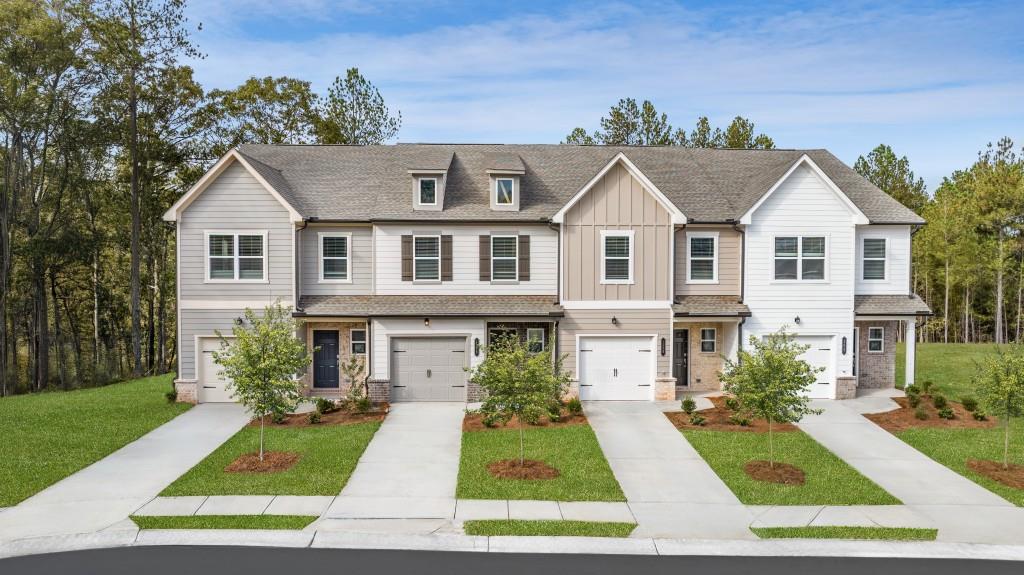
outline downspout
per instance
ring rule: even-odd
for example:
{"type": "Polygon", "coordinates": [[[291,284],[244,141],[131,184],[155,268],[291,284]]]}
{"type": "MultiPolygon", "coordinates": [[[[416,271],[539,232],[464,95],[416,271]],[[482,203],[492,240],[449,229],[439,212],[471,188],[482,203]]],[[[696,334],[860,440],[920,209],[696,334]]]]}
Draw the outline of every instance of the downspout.
{"type": "Polygon", "coordinates": [[[301,223],[301,227],[297,227],[295,231],[295,239],[294,245],[295,252],[293,256],[295,259],[295,269],[292,271],[296,274],[293,282],[295,286],[295,301],[293,304],[295,312],[300,313],[304,311],[300,306],[301,296],[302,257],[301,242],[301,232],[307,228],[309,224],[309,218],[304,218],[301,223]]]}
{"type": "MultiPolygon", "coordinates": [[[[737,223],[733,223],[732,229],[740,234],[741,248],[740,290],[740,294],[739,303],[743,303],[745,296],[745,230],[741,229],[737,223]]],[[[737,359],[741,358],[740,354],[743,350],[744,339],[743,336],[743,325],[748,317],[744,316],[740,320],[737,327],[738,346],[737,349],[737,359]]]]}

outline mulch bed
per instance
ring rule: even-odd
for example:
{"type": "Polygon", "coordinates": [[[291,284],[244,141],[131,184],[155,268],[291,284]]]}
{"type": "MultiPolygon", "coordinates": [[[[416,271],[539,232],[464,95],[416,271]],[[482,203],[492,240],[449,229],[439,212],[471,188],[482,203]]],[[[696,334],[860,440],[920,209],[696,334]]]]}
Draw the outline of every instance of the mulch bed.
{"type": "Polygon", "coordinates": [[[287,452],[265,451],[263,461],[260,461],[258,452],[243,454],[223,470],[230,473],[270,473],[286,471],[295,465],[301,457],[299,453],[287,452]]]}
{"type": "Polygon", "coordinates": [[[802,470],[792,465],[779,462],[775,462],[773,467],[767,460],[754,460],[745,464],[744,471],[753,479],[758,481],[797,486],[805,484],[805,475],[802,470]]]}
{"type": "MultiPolygon", "coordinates": [[[[383,421],[387,413],[387,405],[382,406],[374,406],[373,410],[365,413],[355,413],[342,410],[333,411],[322,415],[320,423],[314,424],[309,423],[309,413],[287,415],[282,423],[273,423],[268,416],[266,423],[267,427],[302,427],[313,426],[346,425],[361,423],[383,421]]],[[[260,427],[260,420],[257,418],[250,422],[249,427],[260,427]]]]}
{"type": "MultiPolygon", "coordinates": [[[[483,416],[478,413],[467,413],[464,418],[462,429],[465,432],[471,432],[505,428],[518,429],[518,418],[514,417],[506,424],[497,424],[493,427],[488,427],[483,424],[483,416]]],[[[557,422],[553,422],[547,417],[542,417],[540,421],[534,425],[527,424],[525,428],[554,428],[581,425],[586,425],[588,422],[585,415],[570,415],[567,411],[563,411],[561,419],[557,422]]]]}
{"type": "MultiPolygon", "coordinates": [[[[726,407],[724,396],[707,398],[714,404],[713,408],[702,410],[696,412],[705,418],[705,424],[701,426],[690,424],[690,416],[683,412],[665,412],[666,416],[678,430],[687,430],[741,431],[745,432],[768,433],[768,422],[763,419],[758,419],[748,416],[749,426],[743,426],[732,423],[728,420],[735,413],[726,407]]],[[[772,432],[787,432],[796,431],[797,427],[791,424],[775,422],[772,426],[772,432]]]]}
{"type": "Polygon", "coordinates": [[[988,428],[995,427],[997,423],[994,418],[984,421],[975,420],[972,413],[963,408],[960,403],[949,401],[948,406],[954,411],[955,419],[948,420],[938,417],[938,410],[934,407],[930,396],[922,396],[919,407],[923,407],[928,416],[926,420],[920,420],[915,417],[916,408],[910,407],[907,398],[893,398],[902,407],[892,411],[873,414],[866,414],[865,417],[892,433],[914,428],[988,428]]]}
{"type": "Polygon", "coordinates": [[[967,461],[968,468],[987,477],[1011,488],[1024,490],[1024,466],[1011,463],[1008,469],[1004,469],[1002,463],[989,460],[981,460],[971,459],[967,461]]]}
{"type": "Polygon", "coordinates": [[[487,469],[492,476],[501,479],[536,480],[546,480],[556,478],[560,476],[560,472],[556,469],[541,461],[533,460],[525,460],[521,466],[519,459],[506,459],[493,462],[487,465],[487,469]]]}

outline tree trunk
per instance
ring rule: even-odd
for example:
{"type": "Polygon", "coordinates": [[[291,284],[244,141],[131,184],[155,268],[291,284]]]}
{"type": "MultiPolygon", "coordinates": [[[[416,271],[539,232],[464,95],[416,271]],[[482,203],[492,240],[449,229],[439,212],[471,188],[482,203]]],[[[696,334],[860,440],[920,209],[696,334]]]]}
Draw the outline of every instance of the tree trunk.
{"type": "Polygon", "coordinates": [[[964,300],[964,318],[963,333],[964,343],[970,343],[970,288],[965,285],[964,300]]]}
{"type": "Polygon", "coordinates": [[[1021,315],[1022,311],[1022,303],[1024,303],[1024,258],[1022,258],[1019,268],[1018,286],[1017,295],[1017,308],[1015,334],[1014,341],[1019,342],[1021,337],[1022,321],[1021,315]]]}
{"type": "Polygon", "coordinates": [[[995,316],[995,344],[1001,344],[1004,342],[1003,335],[1003,302],[1004,298],[1003,249],[1003,232],[1002,227],[1000,227],[997,244],[997,260],[995,316]]]}
{"type": "Polygon", "coordinates": [[[260,436],[259,455],[259,459],[262,463],[264,459],[264,437],[265,419],[265,415],[261,415],[260,420],[260,436]]]}
{"type": "Polygon", "coordinates": [[[521,417],[517,415],[519,431],[520,455],[520,465],[522,468],[525,464],[524,437],[523,422],[521,417]]]}
{"type": "Polygon", "coordinates": [[[96,384],[106,379],[102,376],[101,361],[101,344],[99,332],[100,313],[99,294],[99,249],[93,255],[93,270],[92,274],[93,284],[93,308],[92,312],[93,328],[93,383],[96,384]]]}
{"type": "Polygon", "coordinates": [[[770,468],[774,468],[774,453],[773,438],[773,434],[772,417],[767,417],[768,427],[769,449],[769,458],[770,468]]]}
{"type": "Polygon", "coordinates": [[[48,303],[49,299],[45,285],[46,279],[46,272],[42,261],[36,260],[33,264],[33,281],[35,347],[34,384],[36,390],[43,390],[49,383],[49,348],[50,344],[48,303]]]}
{"type": "Polygon", "coordinates": [[[950,297],[949,274],[950,267],[948,254],[945,259],[945,270],[944,293],[943,316],[943,342],[948,344],[949,326],[949,301],[950,297]]]}
{"type": "Polygon", "coordinates": [[[148,264],[152,283],[147,291],[148,295],[147,300],[147,373],[151,375],[155,373],[155,346],[156,336],[155,331],[156,327],[155,323],[155,296],[156,274],[152,257],[149,257],[148,264]]]}
{"type": "Polygon", "coordinates": [[[1004,470],[1009,469],[1009,452],[1010,430],[1010,421],[1009,410],[1003,418],[1004,430],[1004,449],[1003,466],[1004,470]]]}
{"type": "Polygon", "coordinates": [[[56,353],[58,372],[61,388],[65,390],[69,390],[69,380],[67,374],[64,340],[61,324],[60,301],[57,290],[55,274],[51,272],[50,277],[50,283],[53,309],[54,335],[53,342],[56,353]]]}
{"type": "MultiPolygon", "coordinates": [[[[140,273],[141,197],[139,179],[140,163],[138,147],[138,128],[137,124],[138,102],[134,75],[129,82],[129,149],[131,173],[130,178],[130,201],[131,223],[130,256],[130,300],[131,322],[131,343],[133,364],[132,371],[133,376],[138,377],[142,375],[142,363],[140,273]]],[[[136,34],[134,16],[131,25],[131,32],[133,40],[136,34]]]]}

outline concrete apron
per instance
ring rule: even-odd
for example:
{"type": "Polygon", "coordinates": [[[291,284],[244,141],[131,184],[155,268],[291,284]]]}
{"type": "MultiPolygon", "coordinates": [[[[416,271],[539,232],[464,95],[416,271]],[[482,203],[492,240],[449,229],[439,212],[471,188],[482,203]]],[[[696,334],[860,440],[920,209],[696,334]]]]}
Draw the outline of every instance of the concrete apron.
{"type": "Polygon", "coordinates": [[[51,535],[90,533],[115,525],[151,500],[168,485],[203,459],[244,426],[250,419],[244,408],[236,404],[204,404],[195,407],[97,462],[66,478],[0,514],[0,541],[51,535]]]}

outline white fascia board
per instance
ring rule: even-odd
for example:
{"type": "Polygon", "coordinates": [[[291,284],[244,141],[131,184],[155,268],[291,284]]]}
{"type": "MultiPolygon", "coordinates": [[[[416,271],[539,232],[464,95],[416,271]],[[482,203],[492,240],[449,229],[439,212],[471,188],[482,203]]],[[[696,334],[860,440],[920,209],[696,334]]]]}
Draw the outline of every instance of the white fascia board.
{"type": "Polygon", "coordinates": [[[201,179],[165,212],[162,217],[164,221],[172,222],[177,221],[183,211],[233,162],[237,161],[257,180],[260,185],[288,211],[291,222],[300,222],[304,220],[296,209],[291,205],[238,153],[237,149],[232,149],[226,154],[209,170],[204,174],[201,179]]]}
{"type": "Polygon", "coordinates": [[[867,217],[831,179],[820,168],[808,155],[803,154],[784,174],[739,220],[739,224],[751,225],[753,214],[801,165],[807,164],[826,185],[843,203],[851,213],[853,217],[853,223],[857,225],[865,225],[871,223],[867,217]]]}
{"type": "Polygon", "coordinates": [[[626,156],[623,152],[619,152],[551,218],[553,223],[563,223],[565,214],[587,193],[618,163],[622,163],[630,174],[640,182],[672,216],[672,224],[685,224],[687,220],[685,216],[626,156]]]}

